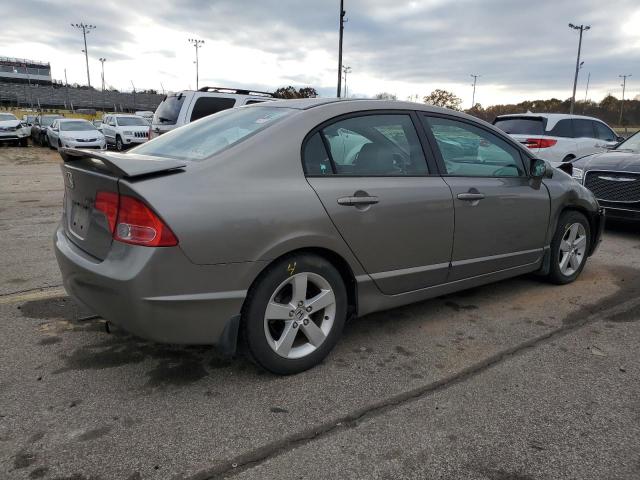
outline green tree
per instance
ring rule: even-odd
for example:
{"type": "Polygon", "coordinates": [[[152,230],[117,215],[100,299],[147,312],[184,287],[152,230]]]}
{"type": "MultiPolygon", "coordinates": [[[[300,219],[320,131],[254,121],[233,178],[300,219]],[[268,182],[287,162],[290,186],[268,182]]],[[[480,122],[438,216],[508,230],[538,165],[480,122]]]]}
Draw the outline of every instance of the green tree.
{"type": "Polygon", "coordinates": [[[460,110],[460,106],[462,102],[462,100],[454,94],[445,90],[440,89],[436,89],[427,96],[425,96],[423,100],[425,104],[452,109],[453,110],[460,110]]]}
{"type": "Polygon", "coordinates": [[[285,99],[308,98],[314,98],[318,96],[316,89],[312,87],[304,87],[297,89],[292,86],[285,86],[277,89],[273,94],[275,98],[285,99]]]}
{"type": "Polygon", "coordinates": [[[397,95],[386,92],[382,92],[377,94],[373,97],[376,99],[385,100],[397,100],[397,95]]]}

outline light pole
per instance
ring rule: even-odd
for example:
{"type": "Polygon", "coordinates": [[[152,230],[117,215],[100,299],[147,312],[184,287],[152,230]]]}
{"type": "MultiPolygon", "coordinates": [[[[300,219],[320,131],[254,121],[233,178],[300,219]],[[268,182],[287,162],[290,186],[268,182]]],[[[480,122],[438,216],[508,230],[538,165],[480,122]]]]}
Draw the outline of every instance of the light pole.
{"type": "Polygon", "coordinates": [[[101,77],[102,89],[102,93],[103,113],[105,110],[105,88],[104,67],[104,63],[107,59],[102,57],[98,59],[101,63],[101,77]]]}
{"type": "Polygon", "coordinates": [[[348,98],[347,79],[347,75],[352,71],[352,68],[349,66],[343,66],[342,70],[344,74],[344,84],[345,98],[348,98]]]}
{"type": "Polygon", "coordinates": [[[345,19],[344,0],[340,0],[340,5],[339,28],[339,41],[338,64],[338,76],[337,93],[337,97],[340,98],[341,96],[342,65],[343,36],[343,34],[345,19]]]}
{"type": "Polygon", "coordinates": [[[588,72],[588,77],[586,85],[585,94],[585,105],[583,111],[583,115],[586,111],[587,104],[588,98],[588,92],[590,81],[590,72],[588,72]]]}
{"type": "MultiPolygon", "coordinates": [[[[623,83],[620,85],[623,87],[622,94],[622,98],[620,112],[620,116],[619,123],[622,127],[623,117],[624,97],[625,97],[626,83],[627,78],[632,76],[631,74],[628,74],[624,75],[619,75],[619,77],[623,79],[623,83]]],[[[625,125],[625,134],[627,133],[627,129],[625,125]]]]}
{"type": "Polygon", "coordinates": [[[569,27],[575,30],[579,30],[579,41],[575,72],[573,88],[573,91],[570,108],[570,114],[574,114],[575,101],[577,82],[580,66],[581,43],[582,43],[583,32],[589,30],[591,27],[588,25],[583,25],[577,26],[569,22],[569,27]]]}
{"type": "Polygon", "coordinates": [[[87,48],[86,35],[92,30],[96,28],[95,25],[80,23],[71,24],[71,26],[82,30],[84,42],[84,49],[86,64],[87,76],[88,86],[91,87],[90,81],[90,77],[88,61],[88,53],[87,48]]]}
{"type": "Polygon", "coordinates": [[[472,109],[475,105],[475,94],[476,90],[477,78],[481,76],[482,75],[473,74],[469,75],[474,78],[473,82],[472,87],[473,85],[472,103],[471,107],[472,109]]]}
{"type": "Polygon", "coordinates": [[[204,40],[194,39],[191,38],[187,40],[194,45],[196,54],[196,90],[200,89],[199,88],[199,60],[198,51],[200,47],[204,44],[204,40]]]}

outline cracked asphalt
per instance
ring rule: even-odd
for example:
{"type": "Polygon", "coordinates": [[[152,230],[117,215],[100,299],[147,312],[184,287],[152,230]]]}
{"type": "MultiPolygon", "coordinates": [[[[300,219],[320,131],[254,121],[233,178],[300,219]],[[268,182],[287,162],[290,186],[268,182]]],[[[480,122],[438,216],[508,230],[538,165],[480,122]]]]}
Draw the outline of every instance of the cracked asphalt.
{"type": "Polygon", "coordinates": [[[205,347],[188,348],[148,343],[120,332],[106,333],[103,322],[65,296],[50,243],[60,212],[63,187],[56,154],[41,148],[0,148],[0,479],[99,479],[328,478],[537,480],[542,479],[640,479],[640,230],[635,226],[611,225],[600,248],[576,283],[558,288],[531,277],[522,277],[358,319],[348,324],[338,346],[319,368],[285,379],[261,372],[242,357],[227,361],[205,347]]]}

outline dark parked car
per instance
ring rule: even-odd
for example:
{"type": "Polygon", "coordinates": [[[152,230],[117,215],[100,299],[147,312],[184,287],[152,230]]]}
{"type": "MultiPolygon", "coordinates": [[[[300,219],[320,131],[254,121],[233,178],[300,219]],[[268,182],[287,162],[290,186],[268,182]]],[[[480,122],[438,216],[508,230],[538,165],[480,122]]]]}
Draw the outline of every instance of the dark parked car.
{"type": "Polygon", "coordinates": [[[607,217],[640,221],[640,131],[636,133],[606,153],[595,154],[578,159],[573,162],[573,176],[593,192],[600,204],[606,208],[607,217]]]}
{"type": "Polygon", "coordinates": [[[54,120],[65,117],[62,115],[50,114],[52,115],[40,115],[36,117],[33,124],[31,128],[31,134],[32,142],[39,145],[43,146],[47,146],[47,128],[52,124],[54,120]]]}
{"type": "Polygon", "coordinates": [[[222,111],[167,133],[124,154],[69,149],[62,169],[66,186],[63,216],[53,242],[66,290],[107,320],[154,341],[191,344],[215,344],[226,352],[235,350],[239,332],[256,363],[279,374],[299,372],[320,362],[336,343],[347,319],[535,271],[561,285],[575,280],[598,244],[604,218],[592,193],[496,128],[467,115],[440,108],[393,101],[306,99],[269,102],[222,111]]]}

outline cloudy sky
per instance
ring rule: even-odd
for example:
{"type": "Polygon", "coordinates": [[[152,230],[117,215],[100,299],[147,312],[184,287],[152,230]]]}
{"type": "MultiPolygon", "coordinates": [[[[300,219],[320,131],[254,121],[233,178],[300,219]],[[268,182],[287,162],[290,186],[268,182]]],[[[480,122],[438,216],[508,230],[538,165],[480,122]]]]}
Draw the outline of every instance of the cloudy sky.
{"type": "MultiPolygon", "coordinates": [[[[394,92],[401,100],[413,95],[423,96],[435,88],[450,89],[463,99],[465,108],[471,105],[471,73],[480,74],[476,100],[484,105],[550,97],[569,98],[571,93],[579,33],[567,27],[568,22],[592,25],[583,41],[583,61],[577,97],[584,98],[587,75],[591,74],[589,97],[598,100],[608,93],[621,96],[619,73],[631,73],[629,96],[640,94],[640,2],[636,0],[345,0],[348,21],[345,26],[344,63],[353,69],[348,79],[349,95],[370,96],[382,91],[394,92]]],[[[65,67],[69,82],[87,83],[81,33],[69,25],[78,22],[92,23],[98,27],[87,36],[92,85],[100,85],[100,57],[106,57],[105,74],[107,84],[122,90],[135,87],[174,90],[195,88],[194,48],[186,40],[192,36],[206,41],[200,52],[200,85],[243,86],[266,90],[289,84],[316,87],[323,96],[335,96],[339,0],[140,0],[134,1],[24,0],[4,2],[0,19],[0,56],[18,57],[51,62],[53,78],[63,80],[65,67]]]]}

